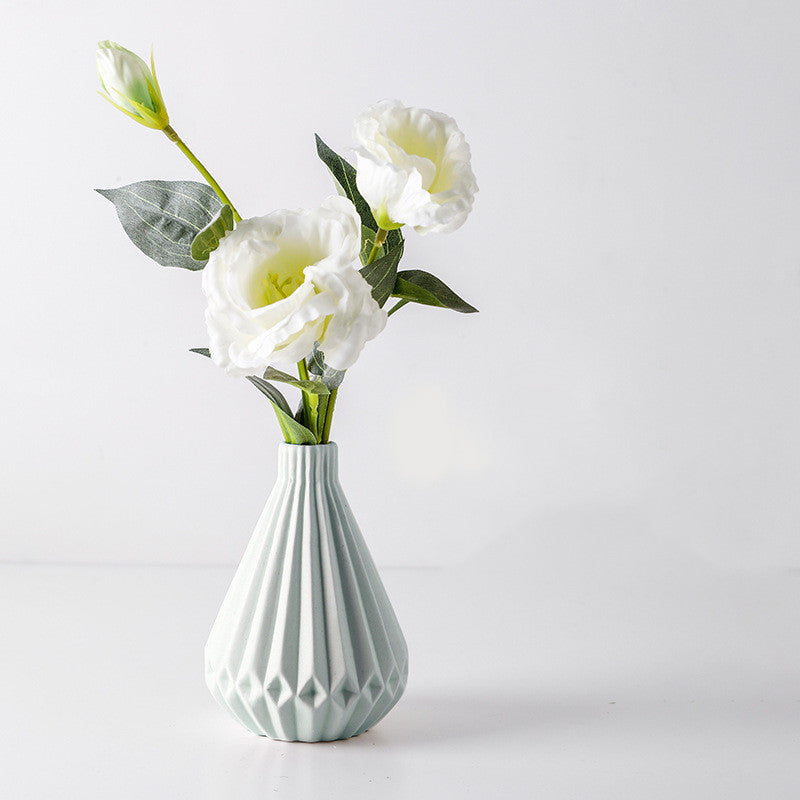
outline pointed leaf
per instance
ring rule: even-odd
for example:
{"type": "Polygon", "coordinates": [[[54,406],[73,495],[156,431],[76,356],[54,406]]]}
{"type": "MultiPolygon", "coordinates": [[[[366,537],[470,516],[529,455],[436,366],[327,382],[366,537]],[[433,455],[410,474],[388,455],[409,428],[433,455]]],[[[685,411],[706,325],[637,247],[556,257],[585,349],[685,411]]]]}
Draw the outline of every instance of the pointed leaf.
{"type": "Polygon", "coordinates": [[[300,379],[269,366],[263,374],[263,379],[282,382],[296,387],[309,394],[320,395],[327,395],[330,393],[328,387],[321,381],[300,379]]]}
{"type": "Polygon", "coordinates": [[[247,376],[247,379],[276,405],[287,414],[291,415],[290,407],[282,393],[268,382],[257,376],[247,376]]]}
{"type": "Polygon", "coordinates": [[[287,402],[279,390],[258,376],[247,376],[248,380],[260,391],[267,396],[271,403],[278,419],[279,424],[287,442],[293,444],[317,444],[317,438],[315,434],[294,418],[287,402]]]}
{"type": "Polygon", "coordinates": [[[191,348],[190,351],[191,352],[199,354],[209,358],[211,357],[210,350],[207,348],[191,348]]]}
{"type": "Polygon", "coordinates": [[[398,264],[403,254],[404,246],[402,243],[382,257],[377,259],[360,270],[361,274],[372,287],[372,296],[382,308],[391,294],[396,282],[398,264]]]}
{"type": "Polygon", "coordinates": [[[396,297],[421,304],[441,307],[451,309],[463,313],[475,313],[479,311],[462,299],[438,278],[427,272],[420,270],[405,270],[397,273],[397,278],[391,294],[396,297]]]}
{"type": "Polygon", "coordinates": [[[388,231],[384,247],[387,252],[392,250],[404,243],[404,238],[400,228],[388,231]]]}
{"type": "Polygon", "coordinates": [[[315,134],[317,152],[320,158],[329,169],[342,194],[353,202],[364,225],[374,230],[377,226],[369,206],[357,189],[356,180],[356,171],[354,167],[329,147],[319,136],[315,134]]]}
{"type": "Polygon", "coordinates": [[[309,444],[318,444],[318,437],[304,425],[297,421],[292,415],[285,412],[274,403],[273,406],[285,439],[287,443],[300,445],[309,444]]]}
{"type": "Polygon", "coordinates": [[[222,238],[230,231],[234,230],[234,222],[232,209],[229,204],[224,204],[213,220],[193,238],[190,248],[190,254],[193,259],[203,262],[207,261],[210,253],[217,249],[222,238]]]}
{"type": "Polygon", "coordinates": [[[95,190],[114,204],[123,228],[131,240],[141,251],[161,265],[178,267],[194,270],[202,269],[206,262],[192,259],[191,248],[193,240],[217,216],[222,204],[208,184],[190,181],[169,181],[149,180],[113,189],[95,190]]]}

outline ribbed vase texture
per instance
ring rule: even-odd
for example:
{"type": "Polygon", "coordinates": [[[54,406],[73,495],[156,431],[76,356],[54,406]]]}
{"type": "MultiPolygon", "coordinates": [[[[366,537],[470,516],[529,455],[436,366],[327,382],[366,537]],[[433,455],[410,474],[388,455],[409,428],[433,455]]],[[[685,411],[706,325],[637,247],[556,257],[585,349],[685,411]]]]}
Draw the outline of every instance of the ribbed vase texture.
{"type": "Polygon", "coordinates": [[[407,646],[387,594],[338,481],[337,448],[334,443],[316,446],[280,444],[278,478],[214,623],[205,650],[206,683],[216,700],[247,728],[257,734],[288,741],[330,741],[355,736],[374,726],[396,703],[405,689],[408,669],[407,646]]]}

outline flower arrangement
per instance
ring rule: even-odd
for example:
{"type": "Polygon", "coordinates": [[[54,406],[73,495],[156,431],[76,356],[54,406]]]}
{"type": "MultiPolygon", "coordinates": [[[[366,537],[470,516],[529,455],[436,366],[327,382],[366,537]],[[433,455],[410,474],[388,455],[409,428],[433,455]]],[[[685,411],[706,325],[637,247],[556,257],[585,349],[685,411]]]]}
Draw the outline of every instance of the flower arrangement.
{"type": "Polygon", "coordinates": [[[338,193],[323,200],[317,208],[275,211],[264,216],[243,219],[215,179],[172,128],[151,55],[150,67],[136,54],[111,41],[100,42],[96,54],[102,97],[136,122],[164,133],[198,169],[205,182],[149,180],[98,192],[113,203],[126,234],[141,251],[161,265],[203,271],[202,289],[207,299],[208,348],[193,348],[233,376],[246,378],[269,399],[288,444],[327,444],[339,386],[366,344],[383,330],[390,316],[409,303],[446,308],[465,313],[477,311],[435,276],[420,269],[398,270],[406,246],[402,230],[407,225],[422,235],[455,231],[467,220],[477,191],[468,143],[453,119],[441,113],[402,105],[399,101],[381,101],[356,118],[353,131],[357,143],[355,168],[316,136],[316,152],[333,177],[338,193]],[[301,405],[294,413],[276,382],[300,389],[301,405]],[[391,297],[397,300],[387,311],[384,307],[391,297]]]}

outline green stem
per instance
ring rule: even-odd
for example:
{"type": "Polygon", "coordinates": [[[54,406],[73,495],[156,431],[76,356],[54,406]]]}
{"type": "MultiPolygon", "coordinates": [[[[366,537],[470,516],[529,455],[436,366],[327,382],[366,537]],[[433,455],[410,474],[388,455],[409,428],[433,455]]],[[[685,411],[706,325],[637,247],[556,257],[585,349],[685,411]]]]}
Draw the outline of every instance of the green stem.
{"type": "Polygon", "coordinates": [[[379,228],[377,232],[371,252],[364,266],[371,264],[375,260],[386,238],[388,231],[381,228],[379,228]]]}
{"type": "MultiPolygon", "coordinates": [[[[330,431],[332,423],[332,418],[335,404],[338,391],[338,387],[331,390],[327,403],[321,439],[321,443],[325,444],[329,442],[330,431]]],[[[366,261],[365,266],[371,264],[375,259],[380,251],[388,233],[385,229],[379,228],[376,234],[373,246],[369,256],[366,261]]]]}
{"type": "Polygon", "coordinates": [[[410,301],[406,299],[402,299],[392,307],[387,313],[387,317],[392,315],[395,312],[410,302],[410,301]]]}
{"type": "Polygon", "coordinates": [[[328,401],[322,435],[321,443],[325,444],[329,442],[329,438],[332,421],[333,411],[338,391],[338,387],[333,389],[332,388],[328,401]]]}
{"type": "Polygon", "coordinates": [[[170,141],[174,142],[201,174],[224,204],[228,204],[231,208],[235,221],[241,221],[241,217],[229,199],[220,186],[210,173],[205,167],[186,145],[171,126],[168,125],[163,131],[170,141]]]}
{"type": "MultiPolygon", "coordinates": [[[[301,390],[303,408],[305,425],[317,436],[317,422],[308,396],[306,392],[301,390]]],[[[309,374],[305,358],[297,362],[298,373],[301,380],[309,380],[309,374]]]]}

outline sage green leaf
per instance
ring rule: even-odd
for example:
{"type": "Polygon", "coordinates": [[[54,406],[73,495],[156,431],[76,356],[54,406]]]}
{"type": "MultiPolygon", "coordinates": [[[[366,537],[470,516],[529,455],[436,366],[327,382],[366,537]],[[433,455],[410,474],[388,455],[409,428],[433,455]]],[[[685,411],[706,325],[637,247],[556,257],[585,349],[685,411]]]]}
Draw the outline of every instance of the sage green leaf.
{"type": "Polygon", "coordinates": [[[384,305],[393,292],[398,274],[397,267],[402,256],[404,248],[403,243],[391,250],[385,255],[377,259],[360,270],[361,275],[365,278],[372,288],[372,295],[381,308],[384,305]]]}
{"type": "Polygon", "coordinates": [[[282,382],[301,389],[304,397],[302,423],[318,437],[318,412],[320,405],[321,396],[326,396],[330,394],[328,387],[320,380],[302,380],[269,366],[263,375],[264,379],[282,382]]]}
{"type": "Polygon", "coordinates": [[[331,390],[335,389],[342,383],[346,371],[342,370],[337,370],[327,366],[324,360],[324,353],[318,348],[318,342],[315,342],[312,353],[308,358],[308,366],[309,372],[315,375],[331,390]]]}
{"type": "Polygon", "coordinates": [[[286,442],[292,444],[318,444],[318,439],[316,435],[304,425],[297,421],[292,415],[285,412],[275,404],[273,402],[273,406],[286,442]]]}
{"type": "Polygon", "coordinates": [[[221,240],[228,232],[233,230],[234,226],[233,212],[231,206],[226,203],[220,208],[219,212],[210,223],[197,234],[192,241],[190,248],[191,257],[197,261],[206,262],[210,253],[217,249],[221,240]]]}
{"type": "Polygon", "coordinates": [[[266,381],[256,376],[247,376],[248,380],[260,391],[267,396],[271,403],[275,412],[286,442],[293,444],[317,444],[317,436],[310,430],[294,418],[287,402],[279,390],[266,381]]]}
{"type": "Polygon", "coordinates": [[[306,393],[316,395],[329,395],[329,389],[322,381],[312,380],[303,380],[290,375],[272,367],[268,367],[263,375],[263,379],[276,381],[288,384],[298,388],[306,393]]]}
{"type": "Polygon", "coordinates": [[[195,260],[191,254],[191,246],[196,236],[214,220],[221,208],[222,204],[211,187],[203,183],[191,181],[170,181],[150,180],[135,183],[114,189],[96,189],[98,193],[113,203],[124,230],[133,243],[146,255],[161,265],[179,267],[191,270],[201,270],[205,264],[206,260],[195,260]]]}
{"type": "Polygon", "coordinates": [[[354,167],[329,147],[319,136],[315,134],[317,154],[330,171],[341,193],[352,201],[364,225],[374,230],[377,226],[369,206],[357,189],[356,180],[356,171],[354,167]]]}
{"type": "Polygon", "coordinates": [[[276,405],[283,411],[291,416],[291,411],[288,403],[282,393],[268,382],[257,376],[247,376],[247,379],[260,391],[265,395],[276,405]]]}
{"type": "Polygon", "coordinates": [[[421,304],[441,307],[450,309],[463,313],[477,313],[478,310],[462,299],[438,278],[427,272],[420,270],[405,270],[397,273],[397,277],[391,295],[396,297],[421,304]]]}
{"type": "Polygon", "coordinates": [[[190,352],[199,354],[205,356],[209,358],[211,357],[210,350],[207,348],[190,348],[190,352]]]}

